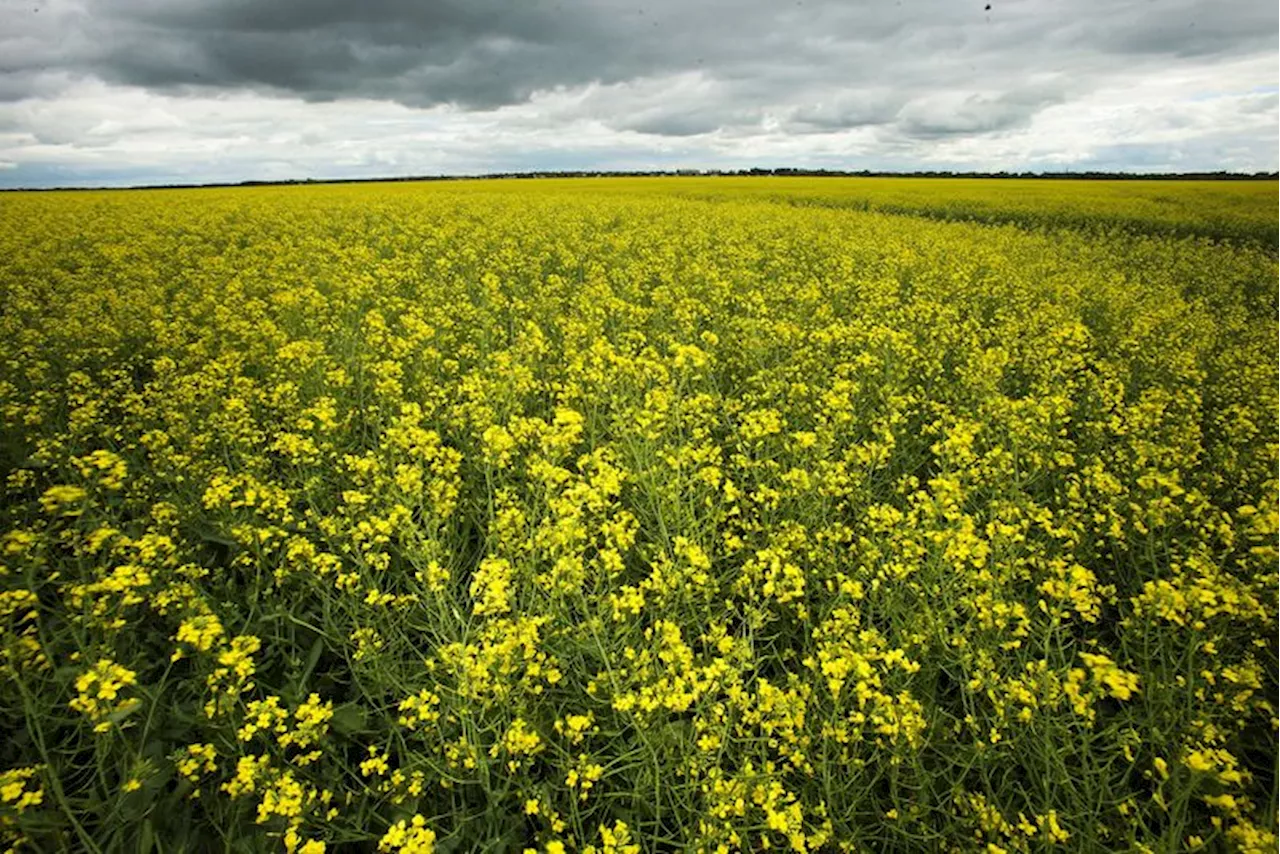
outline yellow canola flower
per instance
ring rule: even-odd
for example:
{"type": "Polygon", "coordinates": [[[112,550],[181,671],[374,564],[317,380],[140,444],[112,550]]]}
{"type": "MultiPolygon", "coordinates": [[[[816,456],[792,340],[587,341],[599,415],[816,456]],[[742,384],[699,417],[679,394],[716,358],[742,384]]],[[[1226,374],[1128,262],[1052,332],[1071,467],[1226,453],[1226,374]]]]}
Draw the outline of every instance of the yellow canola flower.
{"type": "Polygon", "coordinates": [[[415,815],[408,821],[400,820],[389,828],[379,841],[377,851],[391,854],[432,854],[435,846],[436,834],[426,826],[426,819],[420,815],[415,815]]]}
{"type": "Polygon", "coordinates": [[[1120,700],[1130,700],[1139,690],[1139,678],[1138,674],[1122,670],[1107,656],[1098,654],[1080,653],[1080,658],[1089,668],[1094,679],[1105,687],[1111,696],[1120,700]]]}
{"type": "Polygon", "coordinates": [[[222,640],[225,634],[222,624],[216,616],[208,614],[196,616],[184,621],[179,627],[175,637],[178,642],[189,644],[196,650],[202,652],[207,652],[222,640]]]}
{"type": "Polygon", "coordinates": [[[214,746],[210,743],[190,744],[184,752],[175,760],[175,767],[179,774],[193,782],[199,782],[203,774],[216,772],[218,755],[214,746]]]}
{"type": "Polygon", "coordinates": [[[72,485],[57,485],[47,489],[40,497],[40,505],[49,515],[76,516],[83,514],[82,502],[87,498],[87,493],[83,488],[72,485]]]}
{"type": "Polygon", "coordinates": [[[509,561],[499,558],[485,558],[476,571],[471,584],[470,591],[475,603],[473,609],[476,616],[497,615],[508,613],[511,609],[513,567],[509,561]]]}
{"type": "Polygon", "coordinates": [[[127,462],[121,457],[110,450],[100,449],[74,461],[85,479],[95,478],[102,487],[110,491],[117,491],[121,489],[128,472],[127,462]]]}
{"type": "Polygon", "coordinates": [[[76,678],[75,685],[78,695],[69,702],[71,708],[84,714],[95,723],[94,732],[107,732],[114,724],[112,718],[118,721],[141,704],[141,699],[122,697],[121,693],[126,689],[137,684],[136,673],[109,659],[104,658],[76,678]]]}
{"type": "Polygon", "coordinates": [[[28,809],[40,806],[44,801],[44,791],[40,777],[42,766],[11,768],[0,773],[0,805],[13,810],[20,815],[28,809]]]}

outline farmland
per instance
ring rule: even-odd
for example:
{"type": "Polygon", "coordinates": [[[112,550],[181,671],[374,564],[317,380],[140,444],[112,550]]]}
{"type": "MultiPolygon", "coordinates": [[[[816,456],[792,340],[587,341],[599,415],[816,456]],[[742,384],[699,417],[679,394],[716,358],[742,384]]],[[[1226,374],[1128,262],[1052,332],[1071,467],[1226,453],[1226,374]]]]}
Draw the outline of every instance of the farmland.
{"type": "Polygon", "coordinates": [[[696,178],[476,182],[0,195],[0,844],[33,851],[568,852],[1211,850],[1275,851],[1277,840],[1277,205],[1273,182],[1073,182],[696,178]]]}

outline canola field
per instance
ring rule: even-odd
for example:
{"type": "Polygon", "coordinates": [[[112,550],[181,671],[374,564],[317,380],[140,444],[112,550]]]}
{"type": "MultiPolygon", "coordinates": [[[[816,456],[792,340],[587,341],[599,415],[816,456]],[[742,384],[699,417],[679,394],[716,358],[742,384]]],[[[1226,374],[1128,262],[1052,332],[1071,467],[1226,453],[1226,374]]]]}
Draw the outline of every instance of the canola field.
{"type": "Polygon", "coordinates": [[[1276,183],[979,182],[717,178],[474,182],[2,195],[0,209],[0,851],[170,852],[820,852],[1275,851],[1277,843],[1277,286],[1276,183]]]}

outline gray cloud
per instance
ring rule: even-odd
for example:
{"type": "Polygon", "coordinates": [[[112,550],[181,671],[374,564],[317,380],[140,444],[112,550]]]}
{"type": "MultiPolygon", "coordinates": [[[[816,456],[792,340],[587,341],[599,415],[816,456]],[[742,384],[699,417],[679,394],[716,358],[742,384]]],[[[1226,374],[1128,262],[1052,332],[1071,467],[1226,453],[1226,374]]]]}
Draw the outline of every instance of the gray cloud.
{"type": "MultiPolygon", "coordinates": [[[[27,74],[59,68],[121,84],[171,91],[236,88],[285,93],[311,100],[353,97],[384,99],[419,107],[451,103],[466,109],[488,109],[526,101],[536,91],[698,71],[729,83],[729,96],[783,103],[829,87],[883,81],[912,93],[974,80],[980,85],[1045,70],[1088,75],[1115,68],[1117,56],[1178,57],[1272,47],[1276,40],[1276,4],[1269,2],[1198,3],[1187,0],[1038,2],[1001,0],[988,12],[979,1],[919,0],[895,3],[828,0],[721,2],[678,0],[358,0],[83,0],[83,4],[8,0],[14,35],[3,40],[5,72],[27,74]]],[[[811,125],[840,120],[841,110],[818,110],[811,125]]],[[[655,122],[683,134],[697,122],[655,122]]],[[[866,119],[857,109],[847,114],[853,126],[866,119]]]]}
{"type": "Polygon", "coordinates": [[[790,116],[793,128],[801,132],[829,132],[853,128],[885,124],[893,120],[905,105],[904,96],[893,89],[883,89],[843,91],[834,90],[814,101],[800,104],[790,116]]]}
{"type": "MultiPolygon", "coordinates": [[[[489,144],[505,133],[552,139],[555,132],[609,132],[614,151],[633,145],[636,137],[658,141],[700,140],[709,161],[722,162],[742,139],[795,160],[861,155],[939,161],[938,146],[1016,136],[1047,116],[1112,91],[1166,75],[1193,74],[1250,58],[1271,57],[1270,74],[1247,85],[1270,87],[1271,99],[1231,102],[1264,117],[1274,115],[1277,8],[1271,0],[990,0],[898,0],[239,0],[0,0],[0,116],[47,146],[86,147],[112,133],[111,115],[89,119],[47,107],[103,83],[105,94],[132,91],[193,103],[220,99],[243,105],[247,97],[315,105],[377,102],[407,108],[428,124],[443,115],[489,144]],[[844,139],[840,150],[821,140],[844,139]]],[[[328,109],[298,115],[324,115],[326,123],[295,133],[295,145],[319,151],[343,131],[328,109]]],[[[151,116],[158,129],[126,122],[134,135],[162,133],[172,118],[151,116]]],[[[229,137],[238,116],[230,112],[218,119],[218,132],[229,137]]],[[[16,163],[33,155],[0,147],[0,160],[16,163]]],[[[1188,132],[1203,133],[1192,112],[1188,132]]]]}
{"type": "Polygon", "coordinates": [[[908,136],[929,137],[980,134],[1005,130],[1025,124],[1036,113],[1047,106],[1062,102],[1067,95],[1061,85],[1042,85],[1008,91],[997,95],[971,94],[960,97],[923,98],[908,105],[896,116],[898,128],[908,136]]]}
{"type": "Polygon", "coordinates": [[[1118,9],[1118,14],[1084,22],[1081,33],[1101,49],[1117,55],[1150,54],[1182,58],[1208,56],[1230,52],[1269,47],[1275,49],[1278,23],[1277,5],[1272,3],[1183,3],[1166,6],[1152,2],[1145,8],[1118,9]]]}

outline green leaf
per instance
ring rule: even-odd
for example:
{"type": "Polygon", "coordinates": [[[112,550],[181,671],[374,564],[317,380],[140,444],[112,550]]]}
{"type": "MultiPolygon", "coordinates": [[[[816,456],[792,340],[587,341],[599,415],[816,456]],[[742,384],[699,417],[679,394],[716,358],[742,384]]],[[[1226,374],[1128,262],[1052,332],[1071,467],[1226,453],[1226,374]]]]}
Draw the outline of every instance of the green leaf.
{"type": "Polygon", "coordinates": [[[305,693],[308,680],[313,672],[324,649],[323,637],[317,637],[311,646],[305,666],[302,675],[299,680],[299,694],[305,693]]]}
{"type": "Polygon", "coordinates": [[[335,732],[346,735],[364,731],[367,723],[367,713],[364,708],[354,703],[348,703],[336,708],[330,722],[335,732]]]}
{"type": "Polygon", "coordinates": [[[154,829],[151,820],[148,818],[143,821],[138,844],[138,850],[139,854],[150,854],[155,842],[154,829]]]}
{"type": "Polygon", "coordinates": [[[113,723],[118,724],[141,711],[144,705],[143,703],[136,703],[121,708],[114,711],[107,716],[107,720],[113,723]]]}

